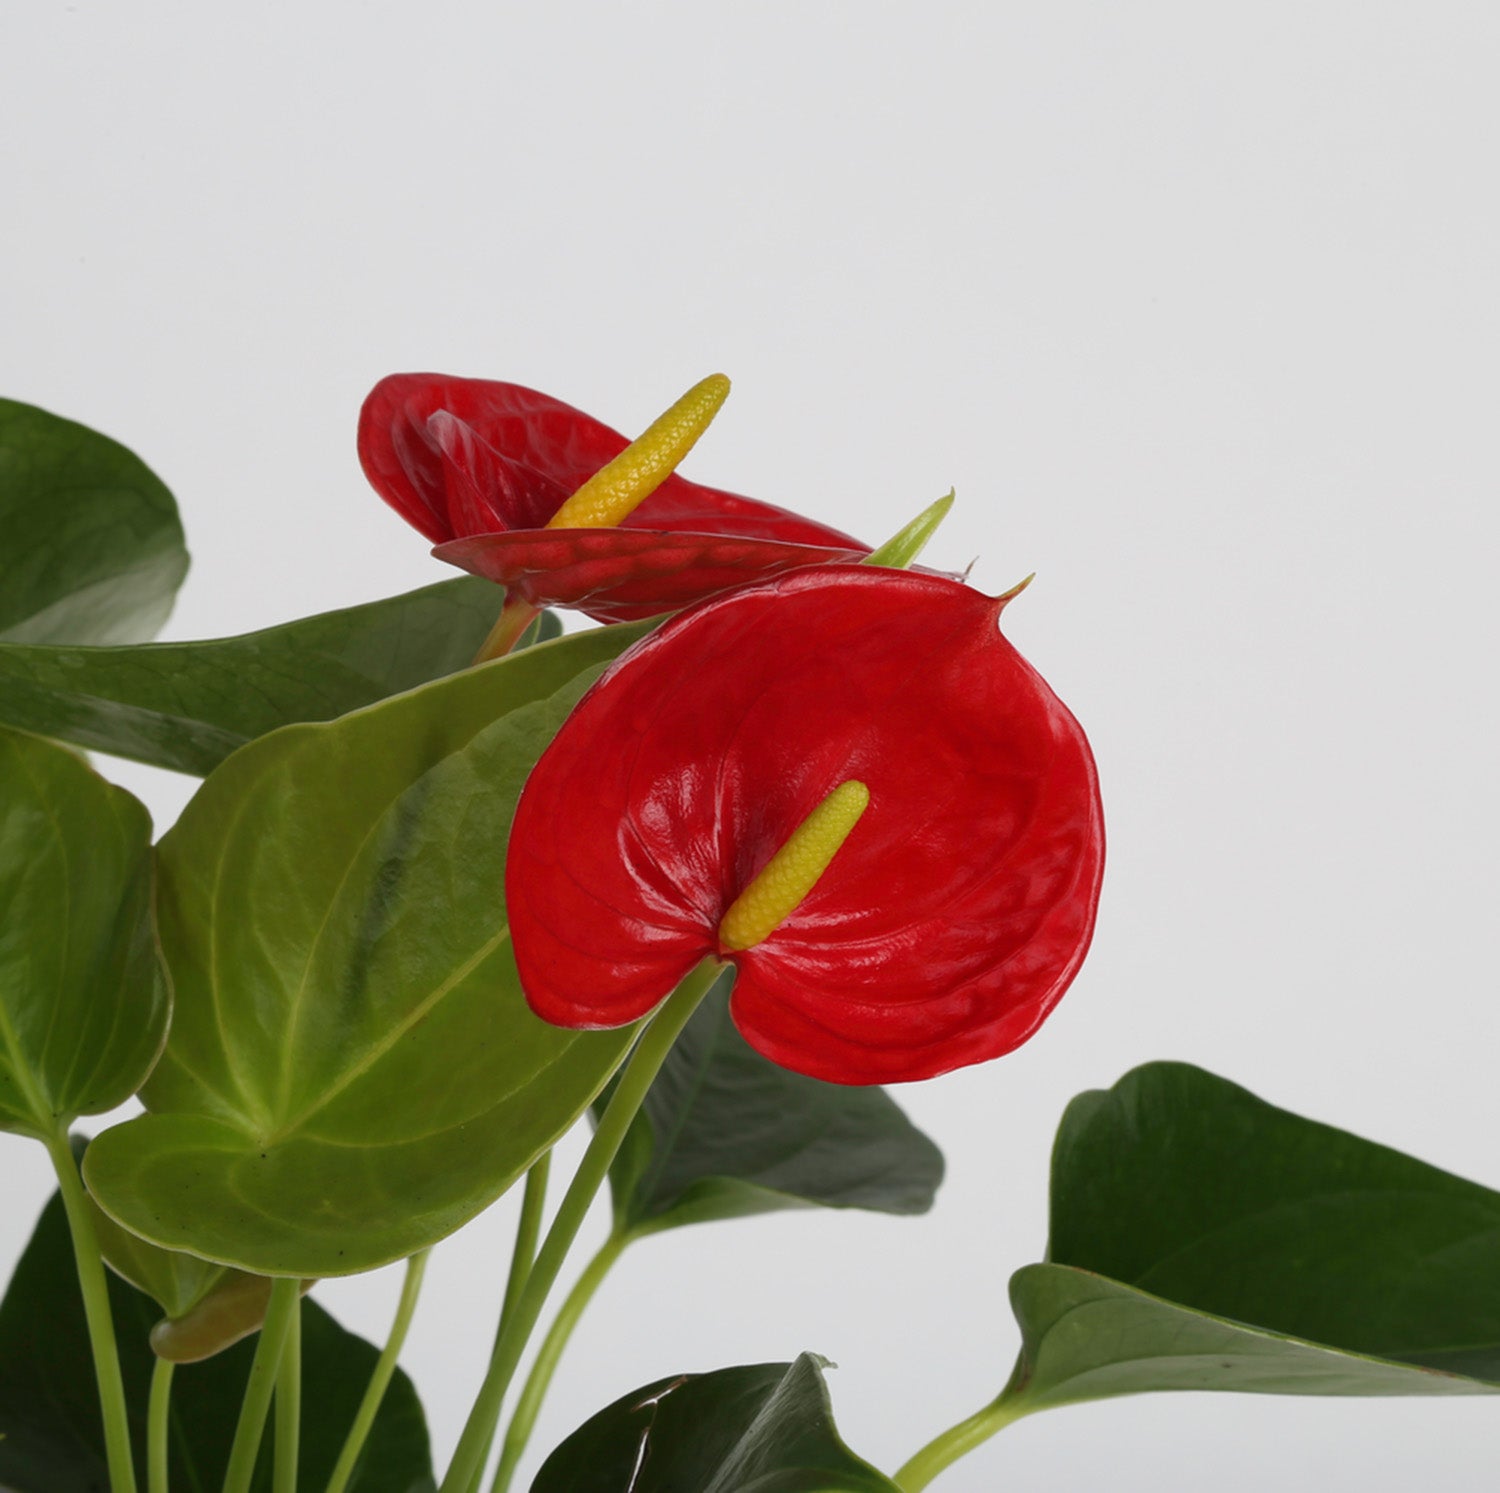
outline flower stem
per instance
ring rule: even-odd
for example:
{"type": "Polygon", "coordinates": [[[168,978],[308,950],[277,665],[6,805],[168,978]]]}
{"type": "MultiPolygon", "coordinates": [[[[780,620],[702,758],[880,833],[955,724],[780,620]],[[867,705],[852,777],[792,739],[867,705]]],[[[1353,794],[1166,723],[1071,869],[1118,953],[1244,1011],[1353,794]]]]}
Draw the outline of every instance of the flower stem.
{"type": "Polygon", "coordinates": [[[65,1129],[61,1127],[45,1141],[56,1173],[73,1242],[78,1279],[83,1299],[102,1414],[111,1493],[137,1493],[130,1441],[129,1423],[103,1260],[88,1201],[65,1129]]]}
{"type": "Polygon", "coordinates": [[[171,1360],[157,1357],[152,1373],[148,1405],[147,1476],[148,1493],[169,1493],[169,1464],[170,1394],[175,1365],[171,1360]]]}
{"type": "Polygon", "coordinates": [[[393,1374],[414,1313],[430,1252],[430,1248],[408,1257],[403,1285],[392,1327],[327,1485],[325,1493],[343,1493],[352,1475],[393,1374]]]}
{"type": "Polygon", "coordinates": [[[290,1316],[275,1386],[275,1422],[273,1480],[273,1493],[296,1493],[300,1436],[301,1369],[301,1300],[300,1292],[290,1316]]]}
{"type": "Polygon", "coordinates": [[[475,665],[504,656],[514,648],[538,613],[539,609],[520,598],[507,594],[498,618],[473,659],[475,665]]]}
{"type": "Polygon", "coordinates": [[[539,1348],[508,1428],[491,1493],[506,1493],[534,1426],[538,1413],[563,1352],[578,1322],[601,1283],[630,1240],[628,1235],[614,1231],[591,1260],[564,1301],[539,1348]]]}
{"type": "Polygon", "coordinates": [[[1034,1407],[1025,1403],[1021,1393],[1028,1375],[1019,1361],[1010,1380],[995,1400],[979,1411],[940,1434],[909,1459],[894,1475],[892,1480],[903,1493],[918,1493],[951,1464],[986,1441],[1000,1430],[1030,1412],[1034,1407]]]}
{"type": "Polygon", "coordinates": [[[249,1375],[223,1484],[223,1493],[248,1493],[254,1471],[263,1431],[293,1315],[300,1307],[301,1283],[297,1277],[279,1277],[274,1280],[269,1303],[249,1375]]]}
{"type": "Polygon", "coordinates": [[[641,1103],[680,1032],[707,993],[719,971],[718,961],[709,958],[692,971],[658,1010],[642,1034],[561,1203],[510,1319],[504,1329],[439,1493],[465,1493],[482,1469],[483,1457],[519,1359],[567,1253],[641,1103]]]}
{"type": "Polygon", "coordinates": [[[517,1230],[496,1336],[497,1345],[508,1320],[513,1314],[535,1258],[549,1177],[551,1154],[550,1149],[541,1156],[528,1172],[517,1230]]]}
{"type": "MultiPolygon", "coordinates": [[[[543,1154],[528,1172],[514,1246],[492,1352],[496,1351],[507,1324],[511,1318],[535,1258],[550,1168],[551,1150],[543,1154]]],[[[468,1493],[479,1493],[483,1470],[488,1461],[493,1442],[495,1427],[491,1428],[468,1493]]]]}

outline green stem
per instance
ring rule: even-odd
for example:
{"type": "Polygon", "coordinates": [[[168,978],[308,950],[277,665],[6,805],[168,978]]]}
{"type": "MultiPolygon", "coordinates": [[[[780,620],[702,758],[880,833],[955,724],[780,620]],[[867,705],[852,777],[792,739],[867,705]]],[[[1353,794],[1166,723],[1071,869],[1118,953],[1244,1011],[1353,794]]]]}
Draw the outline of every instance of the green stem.
{"type": "Polygon", "coordinates": [[[276,1383],[293,1317],[300,1307],[301,1283],[297,1277],[278,1277],[273,1282],[269,1303],[249,1375],[223,1484],[223,1493],[248,1493],[273,1392],[276,1383]]]}
{"type": "Polygon", "coordinates": [[[564,1301],[538,1351],[507,1430],[491,1493],[506,1493],[534,1426],[538,1413],[563,1352],[577,1324],[601,1283],[628,1243],[629,1235],[612,1233],[587,1266],[564,1301]]]}
{"type": "Polygon", "coordinates": [[[300,1434],[301,1370],[301,1292],[291,1314],[275,1386],[275,1423],[273,1481],[273,1493],[296,1493],[297,1484],[300,1434]]]}
{"type": "Polygon", "coordinates": [[[542,1155],[528,1172],[514,1246],[496,1336],[497,1346],[506,1323],[512,1316],[535,1258],[549,1177],[551,1150],[542,1155]]]}
{"type": "Polygon", "coordinates": [[[516,1367],[566,1255],[634,1117],[676,1039],[720,972],[717,960],[707,959],[689,974],[649,1021],[637,1044],[562,1201],[511,1317],[507,1322],[439,1493],[465,1493],[482,1470],[483,1458],[516,1367]]]}
{"type": "MultiPolygon", "coordinates": [[[[502,1307],[497,1324],[492,1354],[497,1350],[507,1324],[511,1319],[535,1258],[549,1175],[551,1150],[543,1154],[528,1172],[502,1307]]],[[[488,1461],[496,1428],[492,1427],[476,1466],[475,1476],[467,1493],[479,1493],[484,1467],[488,1461]]]]}
{"type": "Polygon", "coordinates": [[[149,1493],[169,1493],[169,1430],[170,1396],[175,1364],[167,1359],[157,1358],[154,1365],[148,1403],[147,1481],[149,1493]]]}
{"type": "Polygon", "coordinates": [[[343,1493],[352,1475],[393,1374],[414,1313],[430,1252],[429,1248],[409,1257],[401,1293],[392,1327],[326,1488],[326,1493],[343,1493]]]}
{"type": "Polygon", "coordinates": [[[937,1436],[907,1461],[894,1475],[893,1480],[902,1493],[918,1493],[951,1464],[986,1441],[1002,1429],[1030,1412],[1034,1407],[1026,1404],[1021,1392],[1029,1375],[1019,1361],[1010,1380],[997,1398],[979,1411],[937,1436]]]}
{"type": "Polygon", "coordinates": [[[131,1454],[129,1422],[104,1266],[88,1198],[83,1187],[65,1128],[59,1128],[45,1141],[55,1169],[74,1246],[76,1268],[84,1304],[103,1421],[111,1493],[136,1493],[135,1471],[131,1454]]]}

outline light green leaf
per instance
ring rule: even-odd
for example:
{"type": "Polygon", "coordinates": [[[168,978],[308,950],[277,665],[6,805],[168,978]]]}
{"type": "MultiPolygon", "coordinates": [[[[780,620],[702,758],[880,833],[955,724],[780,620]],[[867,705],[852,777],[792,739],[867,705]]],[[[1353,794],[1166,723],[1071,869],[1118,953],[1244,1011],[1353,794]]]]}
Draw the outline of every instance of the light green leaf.
{"type": "MultiPolygon", "coordinates": [[[[468,666],[499,612],[503,592],[489,581],[463,577],[384,600],[314,616],[245,635],[221,639],[112,648],[0,645],[0,722],[96,750],[201,777],[239,747],[283,725],[336,717],[468,666]]],[[[547,613],[537,630],[555,636],[556,622],[547,613]]]]}
{"type": "Polygon", "coordinates": [[[148,1074],[165,1037],[170,1001],[153,925],[150,817],[134,797],[99,778],[74,752],[38,738],[0,728],[0,1130],[14,1130],[46,1140],[76,1116],[103,1113],[130,1098],[148,1074]]]}
{"type": "Polygon", "coordinates": [[[530,767],[599,670],[650,623],[583,632],[423,687],[331,723],[291,727],[246,746],[209,777],[160,846],[162,938],[179,996],[170,1041],[143,1099],[151,1113],[102,1133],[88,1150],[84,1175],[102,1206],[127,1228],[159,1244],[264,1274],[327,1276],[368,1269],[411,1254],[453,1231],[501,1194],[585,1109],[626,1051],[634,1032],[569,1033],[541,1022],[525,1007],[511,954],[503,900],[506,842],[516,800],[530,767]]]}
{"type": "Polygon", "coordinates": [[[738,1034],[728,1012],[733,972],[726,970],[692,1018],[654,1082],[610,1174],[617,1230],[635,1236],[689,1223],[802,1206],[855,1207],[896,1214],[919,1214],[929,1208],[943,1173],[942,1155],[881,1088],[829,1084],[791,1072],[762,1057],[738,1034]]]}
{"type": "Polygon", "coordinates": [[[112,644],[151,638],[166,618],[189,564],[175,502],[158,478],[129,450],[103,435],[29,405],[0,398],[0,640],[22,643],[112,644]]]}
{"type": "Polygon", "coordinates": [[[895,1484],[849,1450],[837,1434],[822,1371],[828,1361],[805,1353],[793,1363],[755,1365],[663,1379],[629,1394],[588,1420],[551,1454],[532,1483],[531,1493],[752,1493],[898,1493],[895,1484]]]}

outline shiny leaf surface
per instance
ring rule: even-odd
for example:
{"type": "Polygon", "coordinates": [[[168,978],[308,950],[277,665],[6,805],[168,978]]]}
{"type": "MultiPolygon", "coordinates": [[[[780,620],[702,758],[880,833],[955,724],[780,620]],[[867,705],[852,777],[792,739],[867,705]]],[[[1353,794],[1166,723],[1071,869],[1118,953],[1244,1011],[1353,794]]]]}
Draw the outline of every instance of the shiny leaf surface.
{"type": "Polygon", "coordinates": [[[625,1396],[586,1422],[552,1453],[531,1485],[531,1493],[786,1493],[898,1493],[892,1482],[849,1450],[836,1431],[822,1371],[827,1360],[805,1353],[794,1362],[748,1366],[663,1379],[625,1396]]]}
{"type": "Polygon", "coordinates": [[[803,1206],[851,1207],[905,1215],[927,1212],[943,1174],[942,1155],[882,1089],[833,1085],[796,1074],[762,1057],[738,1034],[729,1015],[730,972],[726,971],[684,1030],[655,1081],[610,1173],[616,1226],[635,1236],[685,1224],[803,1206]]]}
{"type": "Polygon", "coordinates": [[[249,740],[295,722],[327,720],[468,666],[498,614],[502,600],[494,587],[478,580],[459,579],[365,605],[326,613],[238,637],[120,648],[0,646],[0,722],[111,754],[202,777],[249,740]]]}
{"type": "MultiPolygon", "coordinates": [[[[105,1452],[85,1319],[65,1216],[56,1195],[41,1216],[0,1308],[0,1487],[19,1493],[102,1493],[108,1486],[105,1452]]],[[[174,1490],[208,1490],[220,1487],[254,1345],[248,1341],[212,1360],[178,1369],[173,1381],[171,1480],[174,1490]]],[[[320,1487],[327,1480],[378,1355],[374,1347],[346,1331],[310,1299],[303,1303],[303,1378],[317,1389],[317,1412],[303,1419],[300,1467],[303,1488],[320,1487]]],[[[355,1493],[429,1493],[433,1485],[424,1415],[409,1379],[398,1370],[385,1397],[351,1486],[355,1493]]],[[[157,1313],[150,1299],[113,1275],[109,1287],[137,1463],[144,1467],[146,1406],[154,1360],[147,1337],[157,1313]]],[[[270,1490],[269,1457],[264,1455],[253,1486],[257,1493],[270,1490]]]]}
{"type": "Polygon", "coordinates": [[[88,428],[26,404],[0,399],[0,601],[0,641],[24,643],[115,644],[151,638],[166,618],[189,564],[175,502],[158,478],[127,448],[88,428]]]}
{"type": "Polygon", "coordinates": [[[76,1116],[106,1112],[128,1099],[145,1079],[162,1045],[168,1020],[169,996],[153,924],[150,816],[136,799],[97,776],[73,751],[33,736],[0,728],[0,1003],[0,1128],[45,1138],[76,1116]]]}
{"type": "Polygon", "coordinates": [[[331,723],[292,727],[248,745],[209,777],[160,846],[162,938],[178,995],[170,1042],[142,1097],[150,1112],[98,1136],[84,1163],[90,1189],[117,1221],[156,1243],[261,1273],[320,1277],[367,1269],[412,1254],[456,1229],[501,1193],[574,1121],[608,1078],[633,1033],[566,1033],[530,1015],[516,981],[501,891],[504,851],[516,795],[535,758],[601,664],[631,641],[630,628],[584,632],[434,683],[331,723]]]}
{"type": "Polygon", "coordinates": [[[1231,1083],[1187,1065],[1160,1063],[1133,1071],[1111,1090],[1080,1095],[1064,1116],[1054,1155],[1050,1263],[1025,1267],[1012,1280],[1012,1301],[1025,1334],[1018,1399],[1027,1409],[1148,1390],[1188,1389],[1343,1395],[1491,1393],[1500,1386],[1500,1195],[1382,1146],[1271,1106],[1231,1083]]]}
{"type": "Polygon", "coordinates": [[[730,957],[739,969],[731,1004],[738,1029],[761,1054],[800,1073],[846,1084],[918,1079],[1000,1055],[1029,1038],[1071,982],[1091,937],[1102,867],[1102,815],[1092,758],[1079,724],[996,628],[1003,602],[941,577],[860,566],[811,568],[717,598],[670,620],[599,681],[542,758],[520,804],[507,874],[517,960],[532,1008],[559,1025],[606,1026],[643,1016],[703,957],[730,957]],[[731,950],[719,936],[725,913],[824,797],[850,779],[868,787],[869,806],[812,890],[759,943],[731,950]]]}

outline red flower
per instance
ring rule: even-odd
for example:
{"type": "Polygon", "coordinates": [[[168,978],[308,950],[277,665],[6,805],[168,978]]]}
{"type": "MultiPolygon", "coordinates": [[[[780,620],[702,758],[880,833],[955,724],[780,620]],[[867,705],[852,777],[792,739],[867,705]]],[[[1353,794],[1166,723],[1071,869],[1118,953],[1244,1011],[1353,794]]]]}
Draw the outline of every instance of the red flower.
{"type": "Polygon", "coordinates": [[[1000,1055],[1028,1039],[1074,978],[1091,937],[1102,867],[1102,815],[1093,760],[1080,726],[995,626],[1004,603],[944,577],[842,566],[807,569],[711,600],[672,620],[620,658],[581,701],[530,777],[513,824],[506,891],[515,953],[527,999],[540,1016],[563,1027],[612,1027],[641,1018],[704,957],[730,958],[738,967],[731,1009],[748,1042],[785,1067],[839,1083],[915,1080],[1000,1055]],[[849,782],[839,797],[869,799],[844,816],[854,826],[814,884],[772,931],[725,937],[725,913],[830,791],[849,782]]]}
{"type": "Polygon", "coordinates": [[[592,418],[544,394],[512,384],[428,374],[398,374],[380,381],[364,403],[359,423],[359,456],[370,481],[385,500],[435,544],[437,557],[504,585],[509,595],[533,606],[575,607],[604,622],[625,621],[679,609],[716,592],[809,564],[858,560],[870,551],[853,538],[779,508],[671,475],[616,528],[546,528],[567,497],[628,446],[625,438],[592,418]]]}

